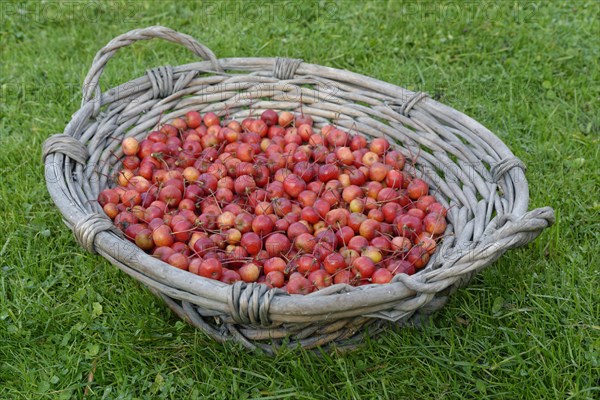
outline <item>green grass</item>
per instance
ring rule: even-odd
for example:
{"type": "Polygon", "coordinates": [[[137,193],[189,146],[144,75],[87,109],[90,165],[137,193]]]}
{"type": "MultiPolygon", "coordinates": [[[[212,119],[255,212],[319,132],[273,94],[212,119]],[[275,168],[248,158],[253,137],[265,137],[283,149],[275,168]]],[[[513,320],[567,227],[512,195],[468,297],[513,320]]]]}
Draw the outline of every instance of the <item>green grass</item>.
{"type": "MultiPolygon", "coordinates": [[[[600,50],[599,7],[596,1],[467,3],[395,2],[342,3],[310,1],[190,4],[146,1],[37,3],[0,2],[1,94],[0,125],[0,399],[82,398],[88,385],[87,398],[125,399],[142,398],[396,399],[483,398],[526,399],[591,399],[600,397],[600,298],[599,294],[600,206],[600,116],[600,50]],[[423,90],[480,121],[498,135],[527,166],[532,208],[548,205],[555,207],[558,222],[527,247],[509,252],[456,295],[427,328],[390,331],[346,355],[288,351],[274,358],[247,352],[235,344],[219,345],[180,321],[146,290],[100,257],[85,253],[73,240],[46,192],[40,154],[43,140],[62,129],[80,105],[80,86],[96,51],[115,36],[135,27],[162,24],[190,34],[211,47],[219,57],[282,56],[299,57],[309,62],[352,70],[409,88],[423,90]]],[[[143,74],[147,67],[190,62],[195,56],[174,45],[151,41],[121,50],[107,67],[101,83],[104,90],[143,74]]]]}

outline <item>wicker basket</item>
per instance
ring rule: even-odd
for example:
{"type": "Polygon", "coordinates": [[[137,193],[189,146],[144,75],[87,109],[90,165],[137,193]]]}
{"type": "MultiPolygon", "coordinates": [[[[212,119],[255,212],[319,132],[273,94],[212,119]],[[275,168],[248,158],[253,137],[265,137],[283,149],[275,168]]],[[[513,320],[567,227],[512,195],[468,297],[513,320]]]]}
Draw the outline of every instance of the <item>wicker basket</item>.
{"type": "Polygon", "coordinates": [[[176,314],[218,341],[234,340],[251,349],[258,348],[273,353],[284,344],[309,348],[328,345],[347,346],[360,341],[365,334],[373,335],[391,324],[419,323],[424,317],[441,308],[456,289],[466,286],[475,274],[498,259],[506,250],[527,244],[554,222],[553,209],[546,207],[527,212],[529,196],[523,163],[495,135],[469,117],[428,97],[363,75],[285,58],[243,58],[217,59],[212,52],[189,36],[157,26],[132,31],[118,37],[97,53],[83,86],[83,102],[62,134],[53,135],[45,142],[43,152],[48,190],[78,242],[91,253],[98,253],[161,297],[176,314]],[[369,137],[384,136],[392,140],[430,185],[433,192],[449,210],[446,237],[426,267],[415,275],[397,275],[390,284],[354,287],[338,284],[305,296],[288,294],[259,284],[238,283],[229,285],[176,269],[148,255],[120,235],[96,201],[98,193],[110,184],[108,177],[119,167],[120,141],[126,136],[143,137],[147,131],[190,110],[209,111],[239,119],[268,108],[303,112],[312,116],[317,129],[330,122],[369,137]],[[117,50],[138,41],[159,38],[183,45],[206,61],[173,67],[166,66],[150,69],[144,76],[102,93],[98,83],[105,66],[117,50]]]}

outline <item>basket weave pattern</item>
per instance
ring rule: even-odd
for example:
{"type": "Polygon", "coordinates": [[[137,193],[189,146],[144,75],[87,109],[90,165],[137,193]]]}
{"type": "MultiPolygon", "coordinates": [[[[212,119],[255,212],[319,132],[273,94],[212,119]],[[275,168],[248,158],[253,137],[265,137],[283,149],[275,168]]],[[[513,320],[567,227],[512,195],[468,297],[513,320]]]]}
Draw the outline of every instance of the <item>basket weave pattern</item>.
{"type": "Polygon", "coordinates": [[[53,135],[45,142],[43,152],[48,190],[78,242],[87,250],[101,255],[163,299],[176,314],[218,341],[235,340],[249,348],[259,347],[270,353],[286,342],[308,348],[333,344],[338,346],[353,345],[366,333],[373,335],[390,324],[418,323],[445,304],[450,294],[469,283],[475,274],[498,259],[505,251],[529,243],[554,222],[554,211],[548,207],[527,211],[529,198],[523,163],[491,132],[469,117],[428,97],[363,75],[285,58],[245,58],[217,59],[211,51],[188,36],[163,27],[150,27],[129,32],[114,39],[99,51],[84,82],[82,104],[62,134],[53,135]],[[111,177],[120,167],[120,143],[125,136],[141,138],[158,125],[193,110],[209,112],[239,120],[268,108],[306,113],[313,117],[316,130],[330,122],[369,138],[385,136],[414,164],[415,172],[429,183],[432,192],[448,210],[448,227],[443,241],[425,269],[412,276],[396,275],[391,284],[354,287],[338,284],[305,296],[293,295],[258,284],[237,283],[231,286],[176,269],[148,255],[124,238],[104,213],[96,200],[100,191],[109,186],[111,177]],[[183,45],[205,61],[173,67],[163,66],[148,70],[144,76],[102,93],[98,84],[104,68],[116,51],[135,42],[159,38],[183,45]]]}

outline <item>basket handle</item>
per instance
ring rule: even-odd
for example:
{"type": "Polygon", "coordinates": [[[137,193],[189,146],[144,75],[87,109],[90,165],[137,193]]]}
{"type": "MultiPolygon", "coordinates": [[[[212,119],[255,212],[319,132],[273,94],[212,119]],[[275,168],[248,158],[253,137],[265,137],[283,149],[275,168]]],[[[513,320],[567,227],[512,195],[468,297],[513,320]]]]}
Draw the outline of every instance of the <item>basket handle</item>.
{"type": "Polygon", "coordinates": [[[120,47],[125,47],[138,41],[159,38],[175,43],[183,45],[201,58],[211,62],[216,72],[224,72],[213,52],[207,47],[196,41],[193,37],[162,26],[152,26],[145,28],[132,30],[113,39],[96,54],[91,67],[83,83],[83,96],[82,105],[91,100],[96,96],[100,100],[100,92],[98,84],[100,78],[106,65],[120,47]]]}
{"type": "Polygon", "coordinates": [[[517,218],[510,214],[506,214],[501,217],[497,223],[501,225],[500,229],[494,234],[485,239],[488,242],[497,243],[502,242],[506,244],[506,248],[510,249],[526,245],[538,237],[544,229],[553,225],[555,221],[555,214],[552,208],[546,206],[529,211],[517,218]]]}

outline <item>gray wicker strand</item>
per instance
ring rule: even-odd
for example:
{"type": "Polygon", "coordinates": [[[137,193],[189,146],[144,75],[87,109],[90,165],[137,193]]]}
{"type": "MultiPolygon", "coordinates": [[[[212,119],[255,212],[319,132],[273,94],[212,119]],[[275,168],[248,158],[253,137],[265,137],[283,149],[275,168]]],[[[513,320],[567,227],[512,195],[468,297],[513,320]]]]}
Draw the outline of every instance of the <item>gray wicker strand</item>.
{"type": "Polygon", "coordinates": [[[427,93],[423,92],[416,92],[402,105],[399,111],[400,113],[406,117],[408,117],[412,109],[416,104],[429,96],[427,93]]]}
{"type": "Polygon", "coordinates": [[[295,73],[297,69],[304,60],[299,59],[277,58],[275,64],[273,71],[273,76],[281,80],[287,80],[293,78],[295,73]]]}
{"type": "Polygon", "coordinates": [[[524,165],[499,138],[475,120],[418,92],[414,92],[367,76],[287,58],[239,58],[217,59],[213,53],[190,36],[157,26],[132,31],[116,37],[98,52],[84,81],[82,105],[61,134],[52,136],[44,143],[43,154],[48,192],[79,243],[90,252],[96,252],[159,296],[177,315],[219,342],[234,341],[249,349],[258,349],[273,354],[283,346],[298,346],[306,348],[355,346],[366,335],[375,335],[388,327],[424,323],[430,314],[440,309],[455,291],[467,285],[478,272],[495,262],[506,251],[529,243],[554,222],[554,211],[548,207],[528,211],[529,191],[524,165]],[[269,108],[307,114],[313,118],[316,132],[330,122],[367,138],[386,137],[408,158],[407,165],[428,182],[432,191],[448,210],[448,227],[441,243],[427,266],[414,275],[396,275],[390,284],[358,286],[335,285],[304,296],[292,295],[257,284],[239,283],[228,285],[179,270],[147,254],[126,239],[101,212],[96,202],[99,192],[107,187],[120,168],[120,141],[130,136],[140,139],[157,126],[189,111],[212,112],[240,120],[269,108]],[[185,46],[204,60],[184,65],[150,67],[143,76],[104,92],[100,91],[98,82],[107,63],[117,50],[138,41],[159,38],[185,46]]]}
{"type": "Polygon", "coordinates": [[[89,153],[86,146],[78,140],[71,136],[63,134],[55,134],[50,137],[44,142],[42,152],[42,160],[44,161],[49,154],[59,152],[76,161],[80,164],[85,164],[89,157],[89,153]]]}
{"type": "Polygon", "coordinates": [[[109,231],[123,238],[124,237],[118,229],[114,225],[110,219],[106,215],[96,214],[90,214],[75,224],[72,229],[77,242],[85,249],[92,254],[97,254],[95,246],[95,240],[99,232],[109,231]]]}
{"type": "Polygon", "coordinates": [[[161,38],[165,40],[185,46],[201,58],[206,60],[210,60],[215,71],[219,72],[223,71],[213,52],[205,46],[200,44],[192,37],[161,26],[153,26],[147,28],[134,30],[117,37],[111,41],[101,50],[96,55],[93,61],[92,66],[84,81],[83,88],[83,97],[82,106],[88,101],[95,97],[100,101],[96,91],[99,79],[107,63],[114,54],[119,48],[127,46],[137,41],[144,40],[149,40],[155,38],[161,38]]]}
{"type": "Polygon", "coordinates": [[[507,172],[513,168],[519,168],[526,172],[526,167],[524,163],[519,159],[515,157],[512,157],[501,160],[497,163],[491,168],[492,180],[496,182],[507,172]]]}

